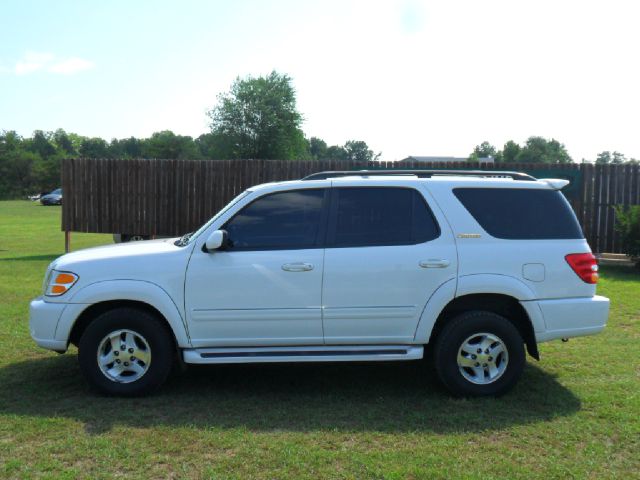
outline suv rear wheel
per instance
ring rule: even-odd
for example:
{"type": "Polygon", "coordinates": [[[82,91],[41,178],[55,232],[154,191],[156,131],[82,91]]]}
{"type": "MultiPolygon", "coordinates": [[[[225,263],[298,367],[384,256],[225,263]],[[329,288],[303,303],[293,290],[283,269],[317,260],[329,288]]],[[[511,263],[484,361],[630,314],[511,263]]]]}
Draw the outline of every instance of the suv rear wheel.
{"type": "Polygon", "coordinates": [[[133,396],[146,394],[155,389],[164,382],[171,370],[174,351],[172,337],[160,320],[150,313],[143,310],[125,307],[108,311],[100,315],[88,325],[79,342],[79,364],[84,375],[92,387],[105,394],[128,396],[133,396]]]}
{"type": "Polygon", "coordinates": [[[496,396],[506,393],[516,384],[523,370],[525,362],[524,342],[516,327],[507,319],[491,312],[479,311],[470,311],[458,315],[446,324],[436,340],[435,353],[436,370],[441,381],[452,394],[459,396],[496,396]]]}

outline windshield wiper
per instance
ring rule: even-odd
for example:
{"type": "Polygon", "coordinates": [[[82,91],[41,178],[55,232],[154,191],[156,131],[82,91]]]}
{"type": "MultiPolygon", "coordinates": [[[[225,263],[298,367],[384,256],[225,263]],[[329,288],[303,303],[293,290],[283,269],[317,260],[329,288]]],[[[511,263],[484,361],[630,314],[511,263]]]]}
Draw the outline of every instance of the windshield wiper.
{"type": "Polygon", "coordinates": [[[178,240],[175,242],[173,243],[177,246],[186,246],[190,238],[193,234],[195,232],[189,232],[184,235],[178,240]]]}

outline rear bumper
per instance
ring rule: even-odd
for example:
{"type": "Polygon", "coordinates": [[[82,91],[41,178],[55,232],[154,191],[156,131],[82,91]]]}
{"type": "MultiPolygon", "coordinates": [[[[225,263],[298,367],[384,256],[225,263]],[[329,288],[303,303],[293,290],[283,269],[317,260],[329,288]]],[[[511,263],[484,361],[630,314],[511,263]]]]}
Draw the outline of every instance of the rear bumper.
{"type": "Polygon", "coordinates": [[[610,302],[608,298],[600,296],[543,300],[525,303],[536,303],[544,321],[544,330],[537,330],[535,333],[537,342],[542,342],[562,338],[566,338],[596,334],[602,331],[606,325],[608,319],[610,302]]]}
{"type": "Polygon", "coordinates": [[[38,346],[48,349],[58,351],[67,351],[67,340],[56,339],[56,330],[58,322],[67,304],[51,303],[44,301],[42,297],[38,297],[30,303],[30,309],[29,324],[31,336],[38,346]]]}

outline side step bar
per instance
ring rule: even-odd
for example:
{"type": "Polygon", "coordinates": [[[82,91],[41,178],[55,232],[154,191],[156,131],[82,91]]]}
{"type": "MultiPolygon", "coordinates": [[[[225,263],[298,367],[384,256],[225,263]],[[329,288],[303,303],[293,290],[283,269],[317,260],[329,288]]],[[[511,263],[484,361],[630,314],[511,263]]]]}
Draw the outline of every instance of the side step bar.
{"type": "Polygon", "coordinates": [[[324,346],[280,347],[234,347],[187,349],[183,350],[184,363],[199,364],[260,363],[293,362],[327,362],[356,361],[392,361],[417,360],[423,358],[423,346],[413,345],[359,345],[355,346],[324,346]]]}

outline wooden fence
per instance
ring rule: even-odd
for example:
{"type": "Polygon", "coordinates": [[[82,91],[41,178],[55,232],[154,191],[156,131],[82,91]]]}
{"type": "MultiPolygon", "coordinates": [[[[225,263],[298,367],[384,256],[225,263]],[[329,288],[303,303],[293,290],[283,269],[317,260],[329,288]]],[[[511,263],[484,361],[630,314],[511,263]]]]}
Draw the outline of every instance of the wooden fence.
{"type": "Polygon", "coordinates": [[[493,169],[523,171],[539,178],[565,178],[571,180],[571,184],[563,190],[575,211],[594,252],[622,253],[618,234],[614,231],[615,220],[614,205],[640,204],[640,167],[636,165],[603,165],[581,164],[560,165],[538,164],[484,164],[462,163],[439,164],[382,162],[245,160],[168,160],[68,159],[63,162],[62,185],[64,196],[62,212],[62,230],[68,232],[123,233],[156,236],[176,236],[196,229],[235,196],[250,186],[271,181],[298,179],[308,174],[324,170],[349,170],[390,168],[417,169],[445,168],[452,169],[493,169]]]}

